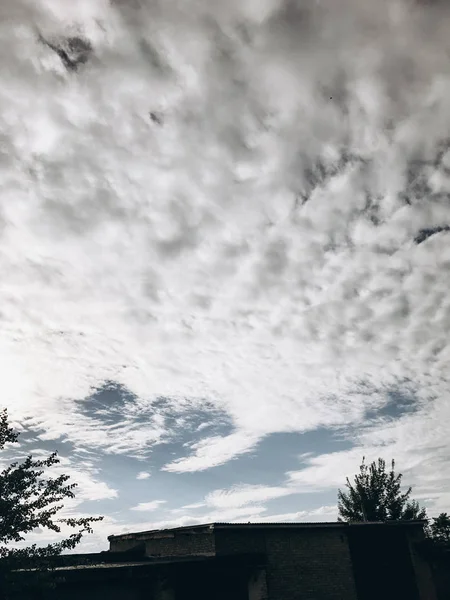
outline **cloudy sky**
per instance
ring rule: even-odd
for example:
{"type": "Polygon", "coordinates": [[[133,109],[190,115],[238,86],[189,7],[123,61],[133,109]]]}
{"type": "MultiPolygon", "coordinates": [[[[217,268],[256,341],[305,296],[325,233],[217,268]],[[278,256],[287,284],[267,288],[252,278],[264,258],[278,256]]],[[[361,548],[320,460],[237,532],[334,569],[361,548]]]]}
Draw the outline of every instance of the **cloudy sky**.
{"type": "MultiPolygon", "coordinates": [[[[6,0],[0,3],[0,170],[0,367],[3,403],[21,434],[20,452],[40,455],[59,450],[62,468],[79,484],[77,498],[65,511],[79,515],[105,514],[105,520],[78,549],[85,552],[106,549],[108,534],[166,526],[215,521],[315,521],[336,519],[336,491],[358,468],[361,459],[395,458],[404,478],[431,516],[450,508],[450,454],[448,432],[450,408],[450,8],[444,0],[110,0],[6,0]]],[[[43,543],[53,538],[38,531],[29,539],[43,543]]]]}

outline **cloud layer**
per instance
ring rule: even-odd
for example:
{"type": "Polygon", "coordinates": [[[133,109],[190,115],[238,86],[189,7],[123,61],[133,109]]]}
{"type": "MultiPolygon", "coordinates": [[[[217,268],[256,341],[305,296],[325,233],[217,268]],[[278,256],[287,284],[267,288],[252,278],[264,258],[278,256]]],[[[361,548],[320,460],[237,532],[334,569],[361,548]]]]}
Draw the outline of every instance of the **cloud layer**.
{"type": "MultiPolygon", "coordinates": [[[[15,0],[0,8],[0,46],[4,76],[0,97],[0,164],[2,199],[0,211],[0,360],[5,402],[15,420],[40,430],[42,440],[65,438],[86,450],[142,456],[154,445],[171,439],[173,432],[194,427],[187,417],[192,411],[228,418],[229,433],[207,432],[185,444],[185,453],[167,460],[168,472],[195,472],[211,468],[255,450],[259,441],[274,432],[310,431],[320,427],[357,429],[355,457],[363,447],[394,453],[425,482],[423,493],[438,495],[437,482],[449,479],[448,445],[442,424],[449,417],[450,309],[450,208],[449,11],[444,4],[407,0],[311,2],[274,0],[155,2],[132,0],[85,0],[75,8],[69,0],[15,0]],[[108,417],[110,406],[94,415],[81,407],[100,385],[112,381],[130,391],[130,400],[115,408],[116,422],[108,417]],[[388,404],[389,390],[400,385],[415,391],[415,410],[394,423],[370,419],[388,404]],[[151,406],[166,398],[166,410],[157,417],[151,406]]],[[[289,478],[304,487],[342,479],[345,461],[329,455],[289,478]]],[[[227,504],[219,493],[213,502],[227,504]]]]}

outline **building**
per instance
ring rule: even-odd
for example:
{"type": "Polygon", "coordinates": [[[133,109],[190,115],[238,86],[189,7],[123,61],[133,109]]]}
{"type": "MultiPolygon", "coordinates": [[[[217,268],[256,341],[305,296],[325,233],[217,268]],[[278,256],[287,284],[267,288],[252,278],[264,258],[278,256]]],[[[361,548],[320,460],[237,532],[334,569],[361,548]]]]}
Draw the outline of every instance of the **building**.
{"type": "Polygon", "coordinates": [[[424,538],[423,522],[351,523],[287,523],[239,524],[217,523],[109,536],[110,550],[96,555],[85,555],[77,561],[58,567],[55,572],[62,580],[55,592],[49,593],[48,598],[95,600],[105,597],[111,600],[353,600],[435,600],[431,571],[427,562],[417,550],[424,538]]]}
{"type": "Polygon", "coordinates": [[[430,566],[435,586],[436,592],[437,600],[449,600],[450,596],[450,541],[433,542],[432,540],[428,539],[421,543],[417,548],[423,558],[427,561],[430,566]]]}

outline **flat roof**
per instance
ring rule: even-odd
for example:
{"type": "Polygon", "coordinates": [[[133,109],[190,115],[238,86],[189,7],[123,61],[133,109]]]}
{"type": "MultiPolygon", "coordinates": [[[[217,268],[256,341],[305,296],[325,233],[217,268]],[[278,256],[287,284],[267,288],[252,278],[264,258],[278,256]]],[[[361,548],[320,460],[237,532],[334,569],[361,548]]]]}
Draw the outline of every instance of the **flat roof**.
{"type": "Polygon", "coordinates": [[[108,540],[123,540],[144,537],[148,535],[163,534],[180,532],[181,533],[198,533],[202,531],[211,532],[222,529],[301,529],[324,528],[341,528],[365,526],[397,526],[424,526],[425,520],[407,520],[403,521],[365,522],[356,522],[352,523],[344,522],[303,522],[279,523],[275,522],[271,523],[222,523],[218,522],[170,528],[149,530],[145,531],[112,535],[108,536],[108,540]]]}
{"type": "MultiPolygon", "coordinates": [[[[138,562],[127,562],[107,563],[109,562],[102,563],[80,564],[69,564],[62,566],[55,567],[50,571],[66,571],[81,570],[104,569],[128,568],[133,567],[147,566],[151,563],[148,561],[142,561],[138,562]]],[[[34,572],[41,570],[38,568],[23,568],[13,571],[16,572],[34,572]]]]}
{"type": "MultiPolygon", "coordinates": [[[[196,563],[202,564],[207,563],[219,565],[222,564],[246,563],[251,564],[259,564],[265,560],[264,554],[259,553],[238,553],[231,556],[199,555],[180,556],[148,557],[144,560],[136,561],[118,561],[110,562],[106,561],[102,562],[99,561],[85,564],[70,564],[54,567],[50,572],[69,571],[86,571],[116,569],[122,569],[146,567],[155,567],[167,565],[192,565],[196,563]]],[[[36,568],[25,568],[17,569],[13,572],[19,573],[23,573],[39,571],[41,569],[36,568]]]]}

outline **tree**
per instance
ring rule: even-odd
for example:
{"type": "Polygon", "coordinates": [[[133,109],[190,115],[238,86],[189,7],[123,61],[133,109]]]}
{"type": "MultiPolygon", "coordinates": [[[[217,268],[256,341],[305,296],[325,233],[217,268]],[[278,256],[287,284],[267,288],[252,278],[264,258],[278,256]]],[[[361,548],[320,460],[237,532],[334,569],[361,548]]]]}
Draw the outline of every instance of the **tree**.
{"type": "Polygon", "coordinates": [[[401,490],[402,474],[395,474],[395,463],[392,459],[390,472],[386,472],[386,462],[380,458],[367,467],[364,456],[360,469],[360,473],[355,476],[353,485],[347,477],[346,485],[348,492],[338,490],[338,503],[339,521],[357,522],[370,521],[411,520],[427,520],[426,510],[420,507],[417,501],[410,499],[411,487],[403,494],[401,490]]]}
{"type": "MultiPolygon", "coordinates": [[[[47,470],[60,462],[55,451],[45,460],[34,460],[30,454],[22,463],[14,463],[0,473],[0,598],[8,598],[15,585],[12,573],[21,568],[39,567],[41,573],[51,570],[55,558],[66,550],[72,550],[81,540],[85,533],[92,533],[92,523],[104,519],[102,517],[68,518],[56,518],[57,513],[64,507],[61,503],[64,499],[75,497],[74,491],[77,483],[67,483],[70,477],[64,474],[53,478],[43,477],[47,470]],[[34,544],[25,548],[11,548],[9,544],[25,541],[25,535],[39,527],[60,533],[62,523],[75,531],[66,538],[39,548],[34,544]]],[[[9,426],[7,411],[3,410],[0,414],[0,450],[4,450],[6,443],[17,443],[19,435],[9,426]]]]}
{"type": "Polygon", "coordinates": [[[450,542],[450,516],[446,513],[440,513],[437,517],[433,518],[433,520],[428,529],[429,536],[433,541],[441,543],[446,543],[450,542]]]}

